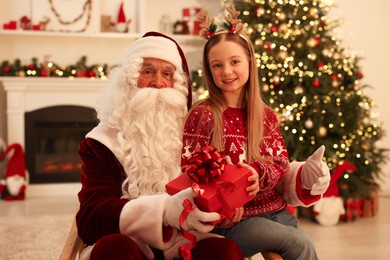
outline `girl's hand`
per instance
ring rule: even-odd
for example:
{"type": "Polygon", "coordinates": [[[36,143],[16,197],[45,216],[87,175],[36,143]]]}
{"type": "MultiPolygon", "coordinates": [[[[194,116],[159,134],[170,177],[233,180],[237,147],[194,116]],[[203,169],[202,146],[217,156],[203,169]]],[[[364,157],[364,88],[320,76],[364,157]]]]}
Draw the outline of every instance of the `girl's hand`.
{"type": "Polygon", "coordinates": [[[218,228],[224,228],[233,226],[233,225],[241,220],[244,213],[244,208],[242,205],[241,207],[234,209],[234,213],[233,217],[229,220],[228,219],[224,219],[223,221],[218,224],[217,225],[218,228]]]}
{"type": "Polygon", "coordinates": [[[246,188],[246,192],[247,191],[249,196],[254,196],[260,191],[259,180],[259,176],[255,169],[251,166],[245,163],[239,163],[238,166],[244,168],[249,169],[252,173],[252,174],[248,179],[249,182],[252,182],[252,184],[246,188]]]}

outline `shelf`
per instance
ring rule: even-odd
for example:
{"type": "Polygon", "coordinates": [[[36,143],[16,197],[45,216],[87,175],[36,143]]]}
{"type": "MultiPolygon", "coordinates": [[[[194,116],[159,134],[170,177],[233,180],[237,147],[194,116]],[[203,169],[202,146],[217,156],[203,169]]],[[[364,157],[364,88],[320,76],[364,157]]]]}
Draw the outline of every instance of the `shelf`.
{"type": "MultiPolygon", "coordinates": [[[[40,31],[36,31],[28,30],[30,31],[22,30],[0,30],[0,36],[21,37],[56,37],[61,38],[59,37],[74,38],[83,38],[118,39],[127,39],[125,40],[133,39],[137,39],[143,35],[136,33],[117,33],[113,32],[103,33],[74,33],[60,32],[40,31]]],[[[167,35],[179,42],[185,42],[194,41],[194,44],[200,43],[205,41],[200,37],[196,35],[171,34],[167,35]]]]}
{"type": "Polygon", "coordinates": [[[12,37],[16,36],[47,37],[64,37],[89,38],[102,38],[106,39],[113,38],[125,39],[134,38],[134,39],[139,37],[139,34],[133,33],[78,33],[56,32],[45,31],[21,30],[0,30],[0,36],[12,36],[12,37]]]}

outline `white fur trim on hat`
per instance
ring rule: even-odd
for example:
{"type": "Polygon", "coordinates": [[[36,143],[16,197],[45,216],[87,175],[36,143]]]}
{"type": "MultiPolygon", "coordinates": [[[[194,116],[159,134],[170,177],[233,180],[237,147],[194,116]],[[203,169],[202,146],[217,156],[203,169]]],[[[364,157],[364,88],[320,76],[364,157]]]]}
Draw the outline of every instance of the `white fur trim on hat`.
{"type": "Polygon", "coordinates": [[[146,58],[155,58],[167,61],[171,63],[175,66],[177,71],[182,71],[182,59],[179,52],[176,44],[171,40],[164,37],[156,36],[148,36],[150,37],[145,37],[137,39],[131,46],[126,56],[125,63],[131,62],[133,58],[137,57],[146,58]]]}

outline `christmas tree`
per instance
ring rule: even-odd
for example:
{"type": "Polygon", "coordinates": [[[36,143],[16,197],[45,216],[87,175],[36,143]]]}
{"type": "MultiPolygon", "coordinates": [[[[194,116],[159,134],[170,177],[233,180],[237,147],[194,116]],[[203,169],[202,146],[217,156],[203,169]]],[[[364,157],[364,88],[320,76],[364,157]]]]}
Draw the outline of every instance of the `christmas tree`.
{"type": "MultiPolygon", "coordinates": [[[[321,145],[326,145],[325,159],[332,172],[345,163],[351,164],[359,170],[352,172],[346,172],[339,181],[340,197],[368,198],[372,188],[377,188],[381,175],[381,166],[386,160],[387,149],[378,148],[377,143],[383,134],[380,122],[376,122],[374,110],[376,104],[363,92],[368,85],[362,85],[363,74],[359,66],[359,57],[349,54],[338,39],[332,34],[334,29],[341,25],[339,21],[330,19],[327,15],[331,7],[329,1],[315,0],[241,0],[234,3],[246,28],[246,32],[250,37],[255,47],[259,70],[260,87],[266,101],[276,111],[280,118],[281,127],[291,160],[304,160],[321,145]]],[[[199,82],[199,74],[195,72],[194,86],[202,86],[199,82]]]]}

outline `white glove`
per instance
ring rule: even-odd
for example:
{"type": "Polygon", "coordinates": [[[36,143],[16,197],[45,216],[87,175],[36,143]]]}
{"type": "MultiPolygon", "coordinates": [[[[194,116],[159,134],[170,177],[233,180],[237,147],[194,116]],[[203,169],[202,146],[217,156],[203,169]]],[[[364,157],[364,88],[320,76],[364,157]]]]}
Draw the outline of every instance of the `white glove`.
{"type": "Polygon", "coordinates": [[[184,200],[187,199],[191,202],[195,209],[190,212],[187,217],[182,224],[182,228],[185,230],[196,230],[202,233],[206,233],[212,230],[215,226],[207,224],[207,222],[212,222],[220,219],[220,215],[215,212],[209,213],[200,211],[195,205],[193,198],[196,197],[196,192],[190,187],[173,195],[167,200],[164,206],[164,224],[172,226],[180,230],[180,226],[179,219],[181,214],[184,208],[183,203],[184,200]]]}
{"type": "Polygon", "coordinates": [[[329,186],[330,182],[330,172],[328,166],[322,160],[323,154],[324,156],[325,148],[323,144],[322,146],[315,151],[306,161],[302,167],[301,178],[302,188],[310,190],[310,195],[317,195],[322,194],[326,191],[329,186]]]}

